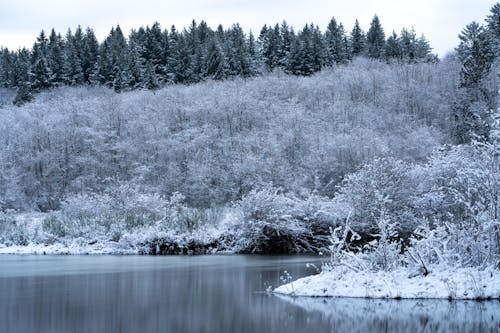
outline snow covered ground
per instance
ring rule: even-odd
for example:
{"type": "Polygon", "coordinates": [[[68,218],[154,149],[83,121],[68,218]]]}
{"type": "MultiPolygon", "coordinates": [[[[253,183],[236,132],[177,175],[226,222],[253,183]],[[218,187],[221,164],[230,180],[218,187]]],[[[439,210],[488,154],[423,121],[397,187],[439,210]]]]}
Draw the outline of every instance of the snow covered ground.
{"type": "Polygon", "coordinates": [[[400,269],[390,272],[355,272],[346,268],[338,268],[334,270],[324,271],[319,274],[299,279],[276,288],[275,293],[293,296],[336,297],[415,299],[500,299],[500,270],[492,268],[481,270],[470,268],[461,268],[445,270],[434,267],[428,276],[412,274],[408,269],[400,269]]]}

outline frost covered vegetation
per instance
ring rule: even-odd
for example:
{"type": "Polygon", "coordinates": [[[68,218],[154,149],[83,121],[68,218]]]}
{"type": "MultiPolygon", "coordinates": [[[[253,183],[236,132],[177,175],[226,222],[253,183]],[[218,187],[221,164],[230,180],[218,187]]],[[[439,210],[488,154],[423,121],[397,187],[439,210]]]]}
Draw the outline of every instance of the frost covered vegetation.
{"type": "MultiPolygon", "coordinates": [[[[455,52],[438,62],[403,61],[373,56],[369,48],[346,63],[332,64],[310,76],[292,76],[278,69],[252,78],[235,77],[231,80],[201,82],[190,85],[170,85],[154,90],[141,89],[119,93],[109,84],[62,87],[39,91],[34,100],[19,107],[0,103],[0,241],[7,246],[58,247],[70,252],[110,252],[163,254],[216,252],[269,253],[331,252],[333,265],[358,270],[390,270],[410,266],[426,276],[435,266],[498,267],[500,263],[499,189],[500,112],[498,108],[499,3],[493,7],[485,28],[473,22],[461,32],[461,43],[455,52]],[[19,212],[45,212],[33,219],[19,212]]],[[[388,52],[390,40],[381,39],[383,52],[388,52]]],[[[13,96],[7,89],[0,98],[13,96]]]]}

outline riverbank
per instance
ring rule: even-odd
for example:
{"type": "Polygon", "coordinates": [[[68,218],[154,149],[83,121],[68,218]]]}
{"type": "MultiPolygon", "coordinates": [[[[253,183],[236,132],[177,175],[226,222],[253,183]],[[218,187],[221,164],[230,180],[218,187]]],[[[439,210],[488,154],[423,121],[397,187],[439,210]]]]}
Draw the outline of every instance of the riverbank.
{"type": "Polygon", "coordinates": [[[492,268],[481,270],[474,268],[446,268],[432,267],[431,272],[426,276],[402,268],[389,272],[384,271],[374,272],[356,272],[344,267],[340,267],[332,270],[325,270],[319,274],[299,279],[281,286],[274,289],[274,293],[282,295],[316,297],[344,297],[367,298],[406,299],[469,299],[473,300],[500,299],[500,270],[492,268]]]}

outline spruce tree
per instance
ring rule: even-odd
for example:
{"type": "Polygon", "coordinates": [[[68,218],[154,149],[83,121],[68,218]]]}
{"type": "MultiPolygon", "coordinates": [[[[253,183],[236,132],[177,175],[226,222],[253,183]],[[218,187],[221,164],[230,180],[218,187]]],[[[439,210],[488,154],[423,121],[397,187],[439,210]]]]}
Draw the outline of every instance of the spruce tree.
{"type": "Polygon", "coordinates": [[[86,84],[91,82],[90,78],[95,67],[98,57],[99,47],[99,43],[92,29],[87,27],[85,34],[83,38],[82,61],[83,79],[86,84]]]}
{"type": "Polygon", "coordinates": [[[400,41],[398,36],[394,30],[391,35],[388,37],[386,42],[384,54],[387,60],[389,61],[393,60],[397,60],[397,61],[402,59],[402,52],[400,46],[400,41]]]}
{"type": "Polygon", "coordinates": [[[364,33],[359,24],[358,20],[356,19],[353,29],[350,36],[351,53],[353,57],[357,56],[362,55],[365,53],[366,47],[366,37],[364,33]]]}
{"type": "Polygon", "coordinates": [[[81,58],[81,54],[83,41],[83,36],[81,35],[81,29],[77,29],[80,33],[74,36],[69,28],[66,36],[66,40],[64,52],[64,82],[68,85],[77,85],[83,83],[83,70],[81,58]]]}
{"type": "Polygon", "coordinates": [[[47,45],[48,41],[43,30],[42,30],[33,48],[32,61],[31,69],[29,75],[30,86],[33,91],[37,92],[51,87],[51,71],[47,59],[47,45]]]}
{"type": "Polygon", "coordinates": [[[210,42],[207,52],[206,61],[205,59],[206,65],[206,71],[205,75],[210,79],[217,80],[221,80],[225,78],[225,69],[224,58],[220,49],[217,44],[217,43],[214,37],[210,42]]]}
{"type": "Polygon", "coordinates": [[[489,130],[489,109],[493,108],[496,101],[491,98],[492,94],[484,84],[484,80],[489,73],[494,59],[494,53],[490,43],[490,39],[484,27],[480,25],[476,22],[472,22],[464,28],[459,37],[460,43],[456,50],[459,58],[462,63],[460,86],[461,90],[454,107],[454,121],[455,125],[454,132],[457,143],[467,143],[474,139],[488,140],[489,130]]]}
{"type": "Polygon", "coordinates": [[[496,55],[497,59],[500,59],[500,3],[498,2],[490,9],[490,15],[488,15],[486,20],[487,24],[488,33],[491,45],[496,55]]]}
{"type": "Polygon", "coordinates": [[[461,74],[461,86],[467,88],[478,88],[480,85],[483,78],[488,74],[495,56],[488,35],[483,26],[480,25],[476,22],[472,22],[464,28],[460,35],[459,34],[460,43],[456,50],[459,58],[463,64],[461,74]]]}
{"type": "Polygon", "coordinates": [[[6,88],[8,88],[12,87],[12,82],[11,78],[12,76],[13,58],[11,53],[7,48],[3,48],[1,51],[1,61],[2,65],[0,69],[1,70],[1,74],[0,74],[2,78],[1,85],[6,88]]]}
{"type": "Polygon", "coordinates": [[[407,62],[414,62],[416,57],[416,35],[414,29],[411,29],[409,32],[406,28],[402,28],[401,35],[399,41],[401,53],[401,58],[407,62]]]}
{"type": "Polygon", "coordinates": [[[52,29],[49,38],[47,49],[47,57],[48,65],[50,69],[52,75],[50,81],[52,86],[58,86],[64,83],[64,44],[61,35],[56,33],[54,29],[52,29]]]}
{"type": "Polygon", "coordinates": [[[326,49],[326,63],[329,65],[345,63],[348,61],[349,57],[348,50],[348,46],[346,43],[346,38],[344,29],[342,24],[337,24],[335,18],[332,18],[328,25],[325,33],[326,49]]]}
{"type": "Polygon", "coordinates": [[[376,59],[382,59],[383,55],[385,43],[385,34],[379,19],[377,15],[375,15],[371,22],[370,27],[367,33],[367,53],[369,57],[376,59]]]}

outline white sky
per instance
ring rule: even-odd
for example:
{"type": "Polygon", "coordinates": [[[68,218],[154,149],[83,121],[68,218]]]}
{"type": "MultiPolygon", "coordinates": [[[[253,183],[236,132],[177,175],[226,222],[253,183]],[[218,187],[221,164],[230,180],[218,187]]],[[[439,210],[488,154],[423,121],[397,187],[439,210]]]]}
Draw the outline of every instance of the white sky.
{"type": "Polygon", "coordinates": [[[13,49],[24,46],[31,47],[36,37],[42,29],[49,33],[52,27],[64,35],[68,28],[74,29],[79,24],[84,28],[88,26],[93,28],[100,41],[108,34],[112,26],[119,24],[126,35],[133,28],[150,25],[156,20],[165,28],[175,24],[178,30],[189,25],[193,18],[198,22],[204,19],[213,29],[220,23],[226,28],[237,22],[247,31],[252,30],[256,36],[264,24],[274,24],[284,19],[298,31],[306,23],[316,23],[323,32],[333,15],[350,32],[356,17],[366,32],[374,14],[378,14],[387,36],[393,29],[399,33],[403,27],[414,27],[418,34],[424,33],[437,53],[442,56],[458,44],[458,34],[464,26],[472,21],[482,22],[497,0],[324,0],[130,0],[0,0],[0,45],[13,49]]]}

